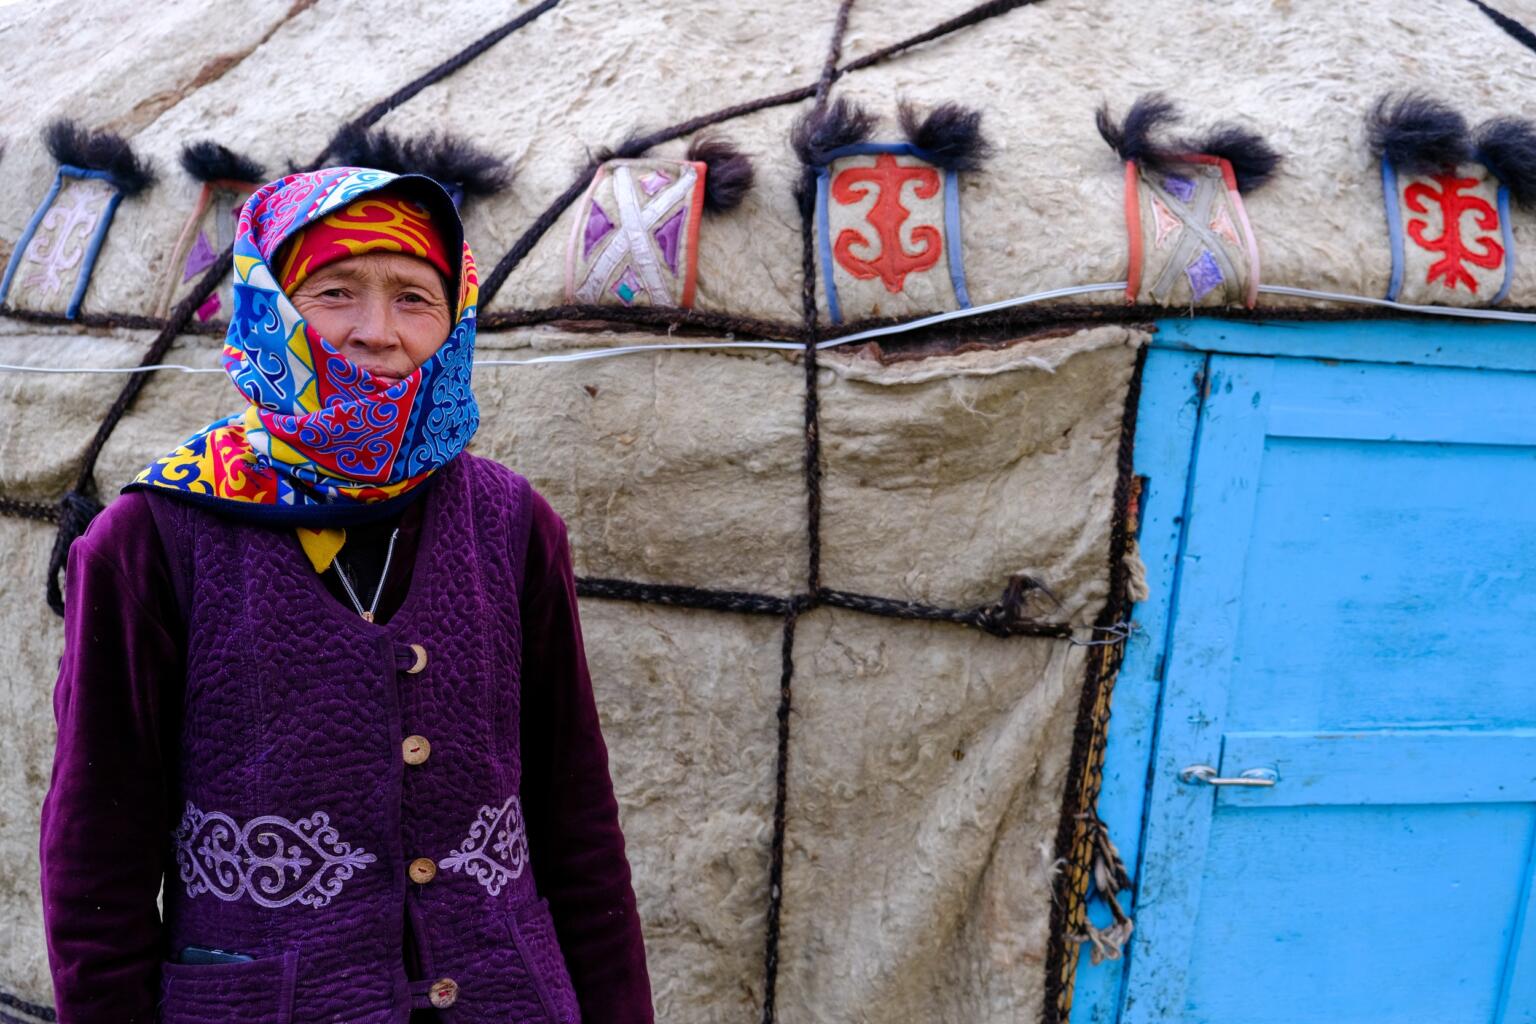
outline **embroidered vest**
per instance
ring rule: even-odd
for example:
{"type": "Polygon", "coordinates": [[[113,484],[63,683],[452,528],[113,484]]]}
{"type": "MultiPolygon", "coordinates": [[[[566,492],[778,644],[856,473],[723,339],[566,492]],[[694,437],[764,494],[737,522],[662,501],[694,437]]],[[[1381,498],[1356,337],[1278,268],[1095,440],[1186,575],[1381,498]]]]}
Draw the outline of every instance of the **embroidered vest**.
{"type": "Polygon", "coordinates": [[[520,591],[530,514],[528,481],[496,464],[464,454],[442,469],[428,496],[413,577],[403,605],[386,625],[368,623],[332,599],[290,531],[236,524],[169,498],[152,499],[187,625],[188,645],[176,827],[164,895],[171,951],[198,945],[250,955],[250,962],[163,965],[161,1024],[379,1024],[405,1021],[412,1007],[436,1007],[455,1024],[579,1021],[579,1012],[548,909],[536,893],[519,799],[520,591]],[[418,946],[419,978],[407,978],[402,955],[406,917],[418,946]]]}

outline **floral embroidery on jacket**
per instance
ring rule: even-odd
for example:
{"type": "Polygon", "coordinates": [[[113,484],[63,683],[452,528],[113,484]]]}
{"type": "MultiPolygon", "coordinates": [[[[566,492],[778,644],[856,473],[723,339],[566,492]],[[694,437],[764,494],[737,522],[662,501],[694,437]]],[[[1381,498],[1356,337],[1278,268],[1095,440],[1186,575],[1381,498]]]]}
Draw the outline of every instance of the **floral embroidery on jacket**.
{"type": "Polygon", "coordinates": [[[202,811],[189,802],[174,836],[180,876],[191,898],[206,892],[227,903],[246,897],[264,907],[277,908],[296,903],[315,908],[327,906],[355,873],[376,860],[374,855],[341,840],[327,813],[319,811],[296,821],[274,815],[257,816],[242,826],[226,813],[202,811]]]}
{"type": "Polygon", "coordinates": [[[518,798],[511,796],[498,807],[488,805],[481,807],[469,830],[468,837],[458,849],[438,862],[440,868],[467,872],[493,896],[499,895],[504,885],[522,875],[528,859],[528,847],[525,827],[518,798]]]}

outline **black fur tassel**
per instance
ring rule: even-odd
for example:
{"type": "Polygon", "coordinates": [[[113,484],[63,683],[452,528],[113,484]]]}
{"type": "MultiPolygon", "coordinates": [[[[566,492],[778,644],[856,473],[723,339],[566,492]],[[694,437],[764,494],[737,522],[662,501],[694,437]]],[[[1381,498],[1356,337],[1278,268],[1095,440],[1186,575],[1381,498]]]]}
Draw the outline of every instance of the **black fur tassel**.
{"type": "Polygon", "coordinates": [[[1536,125],[1520,118],[1505,116],[1486,121],[1476,130],[1475,141],[1478,159],[1505,185],[1516,202],[1524,206],[1536,206],[1536,125]]]}
{"type": "Polygon", "coordinates": [[[1430,173],[1465,162],[1472,157],[1468,126],[1461,114],[1449,106],[1423,93],[1410,92],[1398,95],[1388,94],[1380,98],[1371,112],[1368,123],[1370,146],[1377,156],[1389,162],[1397,169],[1409,173],[1430,173]]]}
{"type": "Polygon", "coordinates": [[[981,131],[981,112],[952,102],[942,103],[921,119],[915,106],[904,102],[899,107],[899,121],[910,142],[931,154],[936,165],[945,169],[962,172],[978,170],[992,152],[992,147],[981,131]]]}
{"type": "Polygon", "coordinates": [[[1230,122],[1219,123],[1202,136],[1160,142],[1154,137],[1180,119],[1176,105],[1161,94],[1151,93],[1138,98],[1121,122],[1116,124],[1106,104],[1097,110],[1096,121],[1100,135],[1122,159],[1150,169],[1162,168],[1189,154],[1205,154],[1222,158],[1231,163],[1239,192],[1248,193],[1270,181],[1283,159],[1262,137],[1252,130],[1230,122]]]}
{"type": "Polygon", "coordinates": [[[156,176],[151,164],[135,155],[127,142],[118,134],[106,131],[91,131],[70,120],[60,119],[46,126],[43,135],[46,147],[58,163],[105,172],[111,176],[113,183],[125,197],[136,195],[154,184],[156,176]]]}
{"type": "Polygon", "coordinates": [[[704,207],[709,212],[722,212],[735,208],[743,199],[754,183],[755,172],[749,157],[742,153],[729,141],[708,135],[701,135],[694,139],[687,153],[687,160],[706,163],[704,207]]]}
{"type": "Polygon", "coordinates": [[[1246,194],[1261,186],[1271,179],[1281,161],[1280,156],[1258,133],[1227,121],[1214,126],[1206,136],[1185,143],[1187,151],[1202,153],[1226,159],[1232,166],[1239,192],[1246,194]]]}
{"type": "Polygon", "coordinates": [[[485,152],[462,138],[444,133],[432,133],[412,138],[404,138],[384,130],[367,131],[351,129],[342,131],[333,142],[330,152],[338,163],[383,170],[399,174],[421,174],[436,180],[458,199],[469,196],[482,197],[499,193],[510,183],[511,173],[504,161],[485,152]]]}
{"type": "Polygon", "coordinates": [[[1167,152],[1154,142],[1153,133],[1178,121],[1178,110],[1172,102],[1159,93],[1149,93],[1138,98],[1120,123],[1115,122],[1107,104],[1101,106],[1096,113],[1096,124],[1101,137],[1124,161],[1135,161],[1141,165],[1157,166],[1166,161],[1167,152]]]}
{"type": "Polygon", "coordinates": [[[211,140],[203,140],[183,146],[181,157],[181,165],[195,179],[202,182],[229,181],[248,183],[260,183],[266,180],[266,169],[255,161],[211,140]]]}
{"type": "Polygon", "coordinates": [[[876,117],[857,105],[841,97],[827,108],[811,111],[796,122],[791,135],[791,144],[801,161],[808,166],[820,166],[829,162],[831,152],[843,147],[868,141],[877,121],[876,117]]]}

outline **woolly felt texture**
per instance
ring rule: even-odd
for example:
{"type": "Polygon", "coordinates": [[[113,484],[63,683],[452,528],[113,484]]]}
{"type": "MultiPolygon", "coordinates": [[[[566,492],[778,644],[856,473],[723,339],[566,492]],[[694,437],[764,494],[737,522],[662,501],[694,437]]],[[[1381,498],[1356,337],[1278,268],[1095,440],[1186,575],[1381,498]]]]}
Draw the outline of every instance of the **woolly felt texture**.
{"type": "MultiPolygon", "coordinates": [[[[1043,955],[1049,876],[1038,840],[1054,834],[1069,727],[1079,679],[1061,641],[999,640],[969,630],[819,612],[798,633],[792,793],[780,999],[820,1004],[796,1017],[857,1019],[858,1006],[889,1006],[892,1019],[1007,1022],[1040,998],[1042,971],[1017,967],[1043,955]],[[986,809],[952,849],[893,860],[889,785],[912,791],[899,828],[957,829],[952,801],[974,797],[990,757],[1039,760],[1039,778],[1017,777],[979,796],[986,809]],[[986,694],[964,715],[928,716],[898,737],[861,702],[837,698],[850,685],[906,708],[949,705],[956,679],[986,694]],[[856,940],[842,918],[868,922],[878,906],[890,906],[903,924],[856,940]],[[892,865],[840,880],[809,857],[892,865]],[[893,784],[886,758],[916,752],[922,767],[893,784]],[[971,885],[997,914],[962,927],[971,885]],[[990,860],[977,854],[991,833],[1009,856],[990,860]],[[868,966],[860,977],[835,970],[839,957],[868,966]],[[956,981],[965,971],[993,979],[982,987],[956,981]],[[944,923],[937,937],[924,923],[930,910],[944,923]],[[1003,954],[1017,957],[1013,971],[993,970],[1003,954]],[[879,797],[867,809],[851,793],[879,797]]],[[[824,352],[820,375],[824,461],[823,576],[830,587],[959,606],[995,600],[1014,572],[1043,580],[1063,606],[1037,595],[1030,610],[1072,622],[1090,622],[1101,606],[1121,406],[1141,332],[1104,326],[1055,339],[1028,339],[941,356],[879,360],[867,352],[824,352]]],[[[597,362],[480,370],[475,383],[486,421],[471,447],[525,472],[568,521],[578,574],[787,594],[804,585],[803,366],[778,352],[646,353],[597,362]]],[[[646,935],[659,1019],[703,1024],[759,1012],[782,620],[583,598],[585,634],[646,935]]],[[[0,377],[0,401],[17,405],[17,435],[0,434],[0,465],[28,483],[22,494],[48,496],[72,461],[71,449],[10,447],[48,427],[84,439],[116,386],[104,377],[0,377]]],[[[153,451],[210,419],[228,402],[221,375],[159,374],[104,451],[98,485],[108,495],[153,451]]],[[[22,748],[0,756],[47,764],[56,620],[35,600],[14,610],[37,615],[36,637],[0,642],[27,659],[16,672],[42,682],[15,692],[22,748]]],[[[0,360],[66,364],[99,345],[102,360],[131,364],[146,338],[68,339],[52,328],[0,338],[0,360]]],[[[541,329],[483,334],[476,345],[481,358],[512,358],[622,344],[628,335],[541,329]]],[[[35,854],[15,844],[22,941],[43,971],[35,905],[35,854]]],[[[215,368],[218,355],[205,338],[187,337],[170,359],[215,368]]],[[[37,552],[17,541],[0,562],[23,579],[37,552]]],[[[26,782],[17,766],[15,808],[40,799],[47,775],[26,782]]],[[[52,539],[43,527],[0,518],[0,541],[7,527],[52,539]]]]}
{"type": "MultiPolygon", "coordinates": [[[[980,111],[996,154],[982,172],[960,176],[967,289],[976,305],[1053,287],[1127,279],[1123,164],[1093,131],[1094,109],[1159,88],[1180,104],[1189,135],[1225,119],[1253,125],[1287,158],[1281,173],[1244,203],[1262,244],[1264,281],[1383,296],[1391,273],[1379,164],[1367,145],[1363,115],[1381,92],[1432,83],[1473,121],[1528,109],[1536,84],[1533,55],[1465,0],[1304,4],[1289,0],[1114,4],[1053,0],[1017,9],[838,77],[830,92],[885,114],[878,137],[892,138],[898,99],[926,110],[956,97],[980,111]]],[[[962,629],[819,612],[797,632],[778,1019],[1000,1024],[1039,1017],[1046,898],[1034,872],[1057,822],[1066,720],[1053,719],[1055,668],[1036,653],[962,629]],[[978,710],[955,713],[971,743],[960,749],[928,706],[955,707],[954,679],[977,681],[978,710]],[[959,779],[988,767],[985,749],[1008,753],[989,777],[1017,795],[1008,811],[959,779]],[[895,727],[928,759],[906,773],[895,727]],[[970,836],[1003,821],[995,852],[970,836]],[[973,797],[983,809],[973,827],[954,810],[973,797]],[[884,699],[913,712],[908,721],[879,716],[884,699]],[[942,839],[915,852],[913,835],[942,839]]],[[[1052,373],[1022,365],[991,375],[945,373],[970,353],[884,362],[848,353],[879,385],[821,353],[824,571],[828,585],[949,600],[994,600],[1011,572],[1034,569],[1081,621],[1107,586],[1108,479],[1129,348],[1071,355],[1052,373]]],[[[527,473],[570,522],[578,573],[789,594],[805,584],[804,366],[779,354],[671,352],[560,366],[485,368],[475,375],[485,423],[473,446],[527,473]]],[[[647,934],[659,1019],[685,1024],[760,1019],[781,622],[764,618],[583,598],[587,640],[647,934]]],[[[468,0],[425,6],[382,0],[361,60],[357,23],[331,1],[234,7],[99,0],[90,19],[69,4],[0,5],[0,116],[9,140],[0,168],[0,256],[16,244],[57,166],[30,138],[64,111],[117,127],[163,169],[189,140],[213,136],[275,168],[315,157],[347,118],[453,54],[496,18],[468,0]],[[322,103],[273,103],[275,95],[325,97],[322,103]]],[[[450,128],[514,167],[516,187],[466,205],[466,233],[483,265],[501,257],[567,188],[580,198],[593,157],[629,136],[817,81],[837,11],[825,2],[656,4],[643,18],[610,0],[563,3],[379,121],[405,139],[450,128]]],[[[46,783],[58,624],[34,593],[54,535],[49,526],[0,517],[0,568],[16,583],[0,606],[0,654],[15,680],[0,698],[0,874],[0,985],[45,1002],[49,986],[37,905],[35,809],[46,783]]],[[[802,228],[794,191],[803,169],[785,142],[805,98],[717,126],[756,161],[757,183],[737,208],[700,229],[694,310],[800,323],[802,228]]],[[[60,497],[121,378],[0,375],[0,494],[52,502],[60,497]]],[[[82,311],[150,314],[197,183],[172,174],[119,209],[82,311]]],[[[225,378],[157,373],[106,447],[96,481],[107,496],[155,454],[230,408],[225,378]]],[[[131,366],[153,332],[39,327],[0,315],[0,361],[58,366],[131,366]]],[[[963,13],[972,0],[861,0],[853,5],[841,57],[844,65],[963,13]]],[[[487,311],[562,306],[574,200],[531,247],[487,311]]],[[[479,355],[494,358],[666,339],[660,330],[613,332],[587,325],[482,334],[479,355]]],[[[197,334],[178,340],[168,359],[217,368],[217,346],[197,334]]],[[[1517,260],[1507,305],[1536,303],[1536,259],[1517,260]]],[[[1536,247],[1536,220],[1518,209],[1510,217],[1517,251],[1536,247]]],[[[691,137],[657,144],[646,156],[683,160],[691,137]]],[[[1299,308],[1308,302],[1264,294],[1260,308],[1299,308]]],[[[1530,3],[1492,4],[1531,25],[1530,3]]],[[[1123,304],[1118,290],[1078,301],[1123,304]]],[[[818,315],[830,322],[818,268],[818,315]]]]}
{"type": "Polygon", "coordinates": [[[1481,164],[1468,163],[1428,174],[1401,173],[1388,160],[1382,160],[1383,192],[1390,234],[1392,271],[1386,297],[1408,303],[1474,306],[1497,304],[1505,299],[1513,282],[1515,254],[1508,189],[1481,164]]]}
{"type": "Polygon", "coordinates": [[[1127,161],[1125,175],[1126,219],[1130,252],[1126,294],[1127,302],[1184,307],[1242,304],[1251,307],[1257,302],[1260,268],[1258,249],[1230,163],[1220,158],[1192,154],[1181,164],[1168,164],[1157,169],[1143,168],[1135,161],[1127,161]]]}
{"type": "Polygon", "coordinates": [[[958,172],[937,167],[934,156],[910,144],[865,144],[833,149],[830,161],[817,169],[816,220],[818,259],[831,322],[875,316],[908,314],[969,306],[961,249],[958,172]]]}
{"type": "Polygon", "coordinates": [[[105,172],[64,165],[57,170],[52,187],[37,208],[13,250],[0,283],[0,302],[14,307],[77,316],[101,247],[122,194],[105,172]]]}
{"type": "Polygon", "coordinates": [[[703,212],[707,169],[703,162],[648,159],[607,161],[598,169],[586,194],[579,200],[567,251],[566,301],[592,305],[692,307],[694,298],[700,216],[703,212]]]}
{"type": "MultiPolygon", "coordinates": [[[[172,250],[163,275],[160,299],[155,310],[156,316],[165,316],[174,305],[191,292],[196,282],[214,263],[217,257],[232,244],[240,207],[260,183],[219,180],[202,183],[197,197],[172,250]]],[[[221,314],[227,317],[232,309],[232,282],[227,278],[212,295],[200,305],[195,314],[199,322],[206,322],[221,314]]]]}

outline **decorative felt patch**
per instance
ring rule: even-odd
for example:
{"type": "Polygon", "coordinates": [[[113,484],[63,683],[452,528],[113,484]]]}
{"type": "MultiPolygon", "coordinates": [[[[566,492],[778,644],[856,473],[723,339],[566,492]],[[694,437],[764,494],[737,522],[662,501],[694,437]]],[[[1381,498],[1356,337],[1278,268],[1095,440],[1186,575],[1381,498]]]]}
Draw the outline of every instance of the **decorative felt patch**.
{"type": "Polygon", "coordinates": [[[829,314],[833,324],[852,318],[922,313],[969,307],[961,250],[958,174],[935,165],[931,155],[909,143],[864,143],[832,151],[830,161],[817,169],[817,224],[819,257],[829,314]]]}
{"type": "MultiPolygon", "coordinates": [[[[203,182],[197,201],[177,239],[162,281],[156,307],[156,316],[163,316],[190,291],[200,277],[232,243],[240,207],[258,185],[232,181],[203,182]]],[[[228,315],[232,305],[232,281],[227,278],[196,312],[198,320],[205,322],[219,314],[228,315]]]]}
{"type": "Polygon", "coordinates": [[[1196,154],[1180,158],[1177,164],[1155,170],[1144,170],[1134,160],[1126,163],[1125,199],[1130,258],[1127,281],[1128,302],[1180,307],[1242,304],[1252,309],[1256,301],[1260,267],[1257,246],[1230,164],[1222,158],[1196,154]]]}
{"type": "Polygon", "coordinates": [[[100,248],[122,195],[107,173],[61,164],[50,189],[17,242],[0,283],[0,302],[13,308],[58,313],[73,319],[77,315],[100,248]]]}
{"type": "Polygon", "coordinates": [[[599,305],[691,307],[695,292],[698,230],[703,204],[706,165],[699,162],[649,158],[608,161],[599,167],[579,206],[567,253],[567,301],[599,305]]]}
{"type": "Polygon", "coordinates": [[[1389,161],[1382,161],[1384,198],[1391,242],[1392,270],[1386,298],[1407,303],[1476,306],[1499,303],[1507,296],[1513,280],[1515,253],[1510,222],[1508,189],[1481,164],[1467,164],[1435,174],[1398,174],[1389,161]]]}

